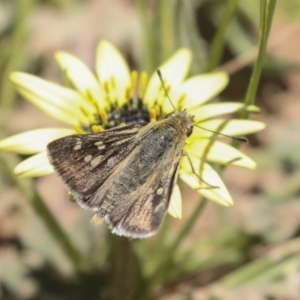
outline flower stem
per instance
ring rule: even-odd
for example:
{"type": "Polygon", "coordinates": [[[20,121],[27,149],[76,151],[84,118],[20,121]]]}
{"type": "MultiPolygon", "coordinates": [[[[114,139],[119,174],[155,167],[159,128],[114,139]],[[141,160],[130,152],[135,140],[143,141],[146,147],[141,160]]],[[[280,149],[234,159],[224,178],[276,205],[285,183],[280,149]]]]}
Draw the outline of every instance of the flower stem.
{"type": "MultiPolygon", "coordinates": [[[[255,101],[255,96],[257,91],[258,85],[260,78],[263,65],[263,61],[265,56],[267,42],[271,24],[274,13],[276,2],[276,0],[270,0],[268,4],[268,0],[260,0],[260,21],[259,32],[258,51],[258,55],[254,65],[249,84],[247,90],[244,102],[246,106],[253,105],[255,101]]],[[[248,117],[248,113],[246,110],[241,113],[241,119],[245,119],[248,117]]]]}
{"type": "MultiPolygon", "coordinates": [[[[260,3],[260,19],[259,32],[258,51],[258,55],[254,65],[249,84],[246,93],[244,102],[246,107],[255,103],[255,98],[257,91],[258,86],[261,75],[263,65],[263,61],[265,56],[267,42],[272,21],[276,4],[276,0],[261,0],[260,3]]],[[[249,113],[245,110],[241,112],[240,119],[248,119],[249,113]]],[[[238,148],[240,144],[240,142],[233,140],[231,144],[233,147],[238,148]]]]}

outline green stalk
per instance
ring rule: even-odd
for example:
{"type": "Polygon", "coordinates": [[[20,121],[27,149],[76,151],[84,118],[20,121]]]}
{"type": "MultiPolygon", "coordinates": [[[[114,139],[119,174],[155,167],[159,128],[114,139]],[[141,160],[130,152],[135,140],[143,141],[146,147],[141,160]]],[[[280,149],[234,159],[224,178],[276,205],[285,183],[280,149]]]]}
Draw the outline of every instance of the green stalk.
{"type": "Polygon", "coordinates": [[[0,155],[0,162],[1,166],[4,171],[7,178],[15,185],[20,192],[27,200],[33,207],[43,222],[50,233],[56,241],[62,250],[65,254],[70,260],[75,270],[79,270],[86,269],[86,264],[84,259],[80,253],[70,240],[66,232],[62,228],[56,219],[35,190],[31,185],[29,188],[15,176],[15,174],[11,171],[12,169],[2,155],[0,155]]]}
{"type": "MultiPolygon", "coordinates": [[[[265,56],[267,42],[270,29],[273,17],[276,4],[276,0],[269,0],[269,4],[267,0],[261,0],[260,5],[260,17],[259,32],[258,51],[258,55],[254,65],[249,84],[246,93],[244,102],[245,106],[254,105],[258,86],[261,75],[264,60],[265,56]]],[[[248,119],[249,113],[245,110],[241,112],[240,119],[248,119]]],[[[230,144],[234,147],[238,148],[240,142],[235,140],[230,144]]]]}
{"type": "Polygon", "coordinates": [[[205,69],[207,73],[208,72],[213,70],[219,65],[223,51],[224,47],[224,37],[229,24],[236,10],[237,4],[238,4],[238,0],[228,0],[225,9],[224,13],[221,19],[219,24],[218,29],[213,39],[210,49],[208,60],[208,64],[205,69]]]}
{"type": "MultiPolygon", "coordinates": [[[[266,47],[269,33],[272,20],[274,13],[276,2],[276,0],[270,0],[268,5],[267,0],[261,0],[260,5],[260,17],[258,51],[258,55],[256,60],[254,66],[251,76],[249,85],[248,86],[245,98],[245,106],[253,105],[255,102],[255,95],[256,95],[259,82],[261,75],[263,65],[263,61],[265,57],[266,47]]],[[[246,110],[241,113],[241,119],[247,119],[249,114],[246,110]]]]}

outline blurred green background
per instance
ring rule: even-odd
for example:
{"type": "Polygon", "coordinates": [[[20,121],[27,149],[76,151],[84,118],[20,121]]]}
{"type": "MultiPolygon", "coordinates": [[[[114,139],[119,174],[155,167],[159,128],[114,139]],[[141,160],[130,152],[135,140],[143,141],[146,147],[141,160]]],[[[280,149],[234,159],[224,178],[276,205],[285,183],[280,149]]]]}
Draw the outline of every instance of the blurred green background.
{"type": "MultiPolygon", "coordinates": [[[[300,40],[300,0],[277,1],[255,103],[261,110],[261,114],[249,117],[267,123],[266,130],[249,137],[249,143],[241,148],[259,164],[256,171],[229,167],[222,174],[236,203],[230,209],[209,202],[191,228],[183,229],[199,202],[199,196],[184,185],[183,220],[175,220],[168,216],[159,235],[147,240],[130,240],[111,235],[104,226],[96,227],[90,221],[92,215],[67,199],[67,191],[56,175],[31,180],[14,178],[12,169],[22,157],[0,152],[0,300],[93,299],[148,299],[177,300],[181,299],[210,300],[237,299],[296,300],[300,298],[300,40]],[[43,218],[50,212],[58,222],[49,225],[43,218]],[[57,226],[62,235],[55,235],[53,227],[57,226]]],[[[193,50],[192,74],[219,69],[230,73],[230,83],[219,99],[223,101],[244,101],[254,65],[257,61],[258,34],[261,28],[261,12],[267,13],[274,1],[244,0],[185,0],[137,1],[129,0],[0,0],[0,138],[35,128],[62,126],[58,122],[45,115],[16,94],[8,78],[10,71],[25,71],[54,82],[63,83],[63,77],[53,58],[54,51],[65,50],[77,56],[93,69],[96,44],[103,38],[110,40],[123,52],[133,68],[151,71],[179,47],[184,46],[193,50]]]]}

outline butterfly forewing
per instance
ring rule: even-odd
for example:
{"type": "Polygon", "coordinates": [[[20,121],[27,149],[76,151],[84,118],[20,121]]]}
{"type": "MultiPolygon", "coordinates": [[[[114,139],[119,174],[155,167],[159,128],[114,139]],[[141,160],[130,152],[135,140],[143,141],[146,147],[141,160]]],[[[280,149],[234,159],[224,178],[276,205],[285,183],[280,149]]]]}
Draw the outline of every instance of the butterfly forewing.
{"type": "Polygon", "coordinates": [[[56,140],[52,142],[48,145],[48,156],[51,164],[67,185],[71,192],[75,195],[77,199],[83,201],[91,196],[103,183],[106,180],[116,167],[132,149],[132,142],[139,131],[147,123],[140,123],[129,126],[118,127],[113,130],[109,130],[98,133],[73,135],[56,140]]]}

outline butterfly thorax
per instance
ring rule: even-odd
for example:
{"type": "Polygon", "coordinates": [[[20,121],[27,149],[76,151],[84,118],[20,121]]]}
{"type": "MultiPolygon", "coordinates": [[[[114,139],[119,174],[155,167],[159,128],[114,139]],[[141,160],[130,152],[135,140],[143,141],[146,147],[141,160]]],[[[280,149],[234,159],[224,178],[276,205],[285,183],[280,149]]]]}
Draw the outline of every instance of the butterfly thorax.
{"type": "Polygon", "coordinates": [[[190,115],[184,110],[180,111],[176,111],[167,117],[164,121],[174,127],[178,132],[186,137],[190,135],[192,132],[194,121],[193,119],[194,117],[190,115]]]}

